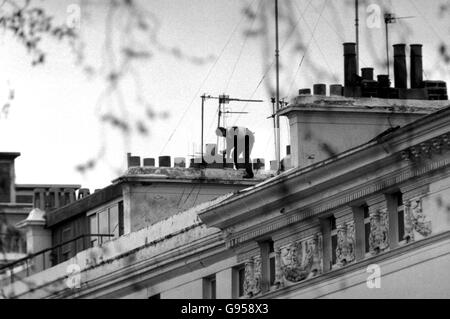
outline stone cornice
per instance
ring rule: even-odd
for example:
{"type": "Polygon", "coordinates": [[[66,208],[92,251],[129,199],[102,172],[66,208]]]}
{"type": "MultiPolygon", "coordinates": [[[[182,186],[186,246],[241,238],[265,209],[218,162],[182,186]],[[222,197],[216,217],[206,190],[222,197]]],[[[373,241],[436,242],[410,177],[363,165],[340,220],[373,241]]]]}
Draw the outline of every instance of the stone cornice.
{"type": "Polygon", "coordinates": [[[233,234],[230,228],[227,240],[227,247],[233,247],[252,239],[260,237],[292,224],[317,216],[328,211],[337,209],[342,210],[342,206],[373,194],[378,194],[373,198],[373,202],[379,202],[379,198],[383,196],[378,193],[393,186],[399,185],[409,180],[442,168],[450,167],[450,158],[444,158],[436,161],[429,161],[418,167],[414,165],[406,168],[400,171],[395,174],[391,174],[375,182],[371,180],[339,194],[333,198],[327,198],[308,207],[299,207],[286,212],[283,216],[277,217],[233,234]]]}

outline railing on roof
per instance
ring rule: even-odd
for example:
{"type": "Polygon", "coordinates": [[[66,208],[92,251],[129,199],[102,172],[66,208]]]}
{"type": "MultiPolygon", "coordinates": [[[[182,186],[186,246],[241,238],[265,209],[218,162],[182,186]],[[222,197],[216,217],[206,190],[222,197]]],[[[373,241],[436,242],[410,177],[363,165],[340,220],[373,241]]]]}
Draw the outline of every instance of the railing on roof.
{"type": "MultiPolygon", "coordinates": [[[[96,237],[100,238],[107,237],[114,237],[114,234],[83,234],[85,235],[80,235],[69,240],[61,243],[50,248],[45,249],[33,254],[28,255],[28,256],[2,266],[0,266],[0,275],[7,272],[8,268],[10,271],[10,275],[11,283],[15,282],[14,281],[15,273],[14,269],[22,265],[25,265],[25,269],[22,271],[26,272],[26,277],[30,276],[30,266],[33,265],[32,260],[41,255],[42,255],[42,271],[64,261],[68,259],[62,260],[63,261],[56,260],[57,255],[61,256],[62,248],[67,245],[85,238],[90,237],[88,238],[96,237]],[[50,263],[46,263],[46,254],[50,252],[50,263]]],[[[86,240],[82,240],[82,249],[80,250],[77,249],[78,245],[75,245],[75,254],[81,251],[85,250],[92,246],[86,247],[86,240]]]]}

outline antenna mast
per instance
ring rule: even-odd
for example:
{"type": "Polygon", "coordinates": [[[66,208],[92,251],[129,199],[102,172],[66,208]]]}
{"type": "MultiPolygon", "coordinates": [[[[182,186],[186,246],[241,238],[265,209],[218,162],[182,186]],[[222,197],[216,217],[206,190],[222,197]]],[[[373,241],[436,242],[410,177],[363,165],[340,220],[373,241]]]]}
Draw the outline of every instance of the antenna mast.
{"type": "Polygon", "coordinates": [[[280,108],[279,103],[280,99],[279,84],[279,41],[278,18],[278,0],[275,0],[275,17],[276,37],[275,35],[276,41],[276,48],[275,52],[276,62],[276,86],[275,117],[275,130],[276,148],[275,152],[278,169],[276,170],[279,172],[281,171],[280,138],[280,122],[278,112],[280,108]]]}
{"type": "MultiPolygon", "coordinates": [[[[204,113],[205,101],[209,99],[213,99],[218,100],[219,104],[218,109],[218,128],[220,125],[220,121],[223,114],[248,114],[248,112],[238,112],[228,111],[223,108],[223,104],[229,104],[230,101],[243,102],[263,102],[263,100],[242,99],[236,98],[230,98],[229,95],[219,95],[218,97],[204,94],[201,97],[202,102],[201,105],[201,151],[202,163],[204,156],[204,113]]],[[[217,153],[219,148],[218,141],[217,143],[217,153]]]]}
{"type": "Polygon", "coordinates": [[[388,24],[395,23],[397,20],[402,19],[406,19],[415,18],[415,16],[396,17],[393,13],[385,13],[384,15],[385,27],[386,47],[387,68],[387,74],[389,78],[390,72],[390,68],[389,49],[389,31],[388,24]]]}
{"type": "Polygon", "coordinates": [[[356,72],[359,76],[359,1],[357,0],[355,0],[355,24],[356,42],[356,72]]]}

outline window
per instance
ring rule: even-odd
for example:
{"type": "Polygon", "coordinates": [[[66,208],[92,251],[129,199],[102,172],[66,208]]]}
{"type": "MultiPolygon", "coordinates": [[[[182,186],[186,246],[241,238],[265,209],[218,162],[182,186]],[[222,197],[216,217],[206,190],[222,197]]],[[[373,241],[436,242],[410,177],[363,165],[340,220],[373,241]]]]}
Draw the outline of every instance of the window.
{"type": "Polygon", "coordinates": [[[405,231],[404,224],[404,209],[402,195],[400,192],[395,194],[396,203],[397,211],[397,215],[398,237],[398,241],[401,242],[404,240],[405,231]]]}
{"type": "Polygon", "coordinates": [[[369,253],[370,249],[369,238],[371,229],[370,226],[370,219],[369,208],[365,203],[362,207],[364,216],[364,230],[365,248],[365,252],[366,254],[369,253]]]}
{"type": "Polygon", "coordinates": [[[119,227],[119,236],[122,236],[124,233],[124,214],[123,205],[123,201],[120,201],[118,204],[118,209],[119,227]]]}
{"type": "Polygon", "coordinates": [[[107,235],[110,234],[114,237],[103,237],[91,236],[91,246],[93,246],[107,242],[124,234],[124,222],[123,205],[123,201],[120,202],[102,210],[94,214],[89,216],[89,225],[91,234],[107,235]]]}
{"type": "Polygon", "coordinates": [[[267,240],[260,243],[261,254],[262,276],[262,284],[261,286],[263,291],[268,291],[275,283],[275,259],[274,242],[271,240],[267,240]]]}
{"type": "Polygon", "coordinates": [[[332,216],[328,219],[330,220],[331,240],[331,264],[332,266],[336,264],[336,259],[337,239],[337,235],[336,220],[334,216],[332,216]]]}
{"type": "Polygon", "coordinates": [[[10,170],[11,170],[10,164],[8,163],[0,163],[0,202],[11,202],[11,183],[12,183],[10,170]]]}
{"type": "Polygon", "coordinates": [[[203,298],[206,299],[216,299],[216,276],[214,275],[208,277],[203,279],[203,298]]]}
{"type": "Polygon", "coordinates": [[[232,272],[232,294],[233,298],[239,298],[244,296],[244,291],[245,271],[245,265],[243,264],[233,267],[232,272]]]}
{"type": "Polygon", "coordinates": [[[115,236],[112,238],[118,238],[119,236],[119,214],[118,205],[116,206],[114,206],[109,209],[109,215],[110,221],[109,219],[110,229],[110,234],[112,234],[115,236]]]}
{"type": "Polygon", "coordinates": [[[244,291],[245,273],[245,267],[246,266],[242,267],[238,270],[238,296],[240,297],[244,296],[244,291]]]}
{"type": "MultiPolygon", "coordinates": [[[[103,235],[110,234],[109,225],[109,214],[108,209],[107,209],[98,213],[98,232],[103,235]]],[[[108,241],[109,241],[110,237],[102,237],[100,238],[99,239],[100,243],[104,243],[108,241]]]]}
{"type": "MultiPolygon", "coordinates": [[[[90,232],[92,234],[96,234],[98,233],[98,229],[97,216],[96,214],[89,216],[90,232]]],[[[90,239],[90,246],[93,247],[98,245],[98,239],[96,236],[92,236],[90,239]]]]}
{"type": "MultiPolygon", "coordinates": [[[[71,248],[71,243],[69,243],[62,246],[61,247],[61,257],[62,261],[65,261],[69,259],[70,258],[71,248]]],[[[68,228],[63,229],[61,235],[61,244],[70,240],[72,236],[71,228],[70,227],[66,227],[68,228]]]]}

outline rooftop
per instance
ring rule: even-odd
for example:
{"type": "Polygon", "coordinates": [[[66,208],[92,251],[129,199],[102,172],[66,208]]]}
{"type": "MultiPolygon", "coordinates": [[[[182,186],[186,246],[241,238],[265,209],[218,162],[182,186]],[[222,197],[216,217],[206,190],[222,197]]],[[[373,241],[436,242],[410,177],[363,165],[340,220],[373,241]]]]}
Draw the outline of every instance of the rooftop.
{"type": "Polygon", "coordinates": [[[450,106],[450,101],[446,100],[427,100],[405,99],[364,98],[363,97],[357,98],[338,96],[314,95],[299,95],[293,99],[289,105],[278,112],[283,116],[292,110],[301,108],[302,111],[330,111],[337,110],[341,112],[356,112],[361,111],[379,113],[390,113],[394,112],[399,113],[403,112],[423,114],[425,115],[446,107],[450,106]]]}
{"type": "MultiPolygon", "coordinates": [[[[268,179],[258,184],[239,191],[232,195],[214,204],[199,212],[199,215],[203,222],[209,224],[210,218],[214,215],[213,211],[219,207],[224,207],[229,204],[236,201],[252,195],[277,184],[284,184],[289,180],[299,176],[304,176],[309,173],[322,171],[324,174],[329,175],[330,165],[339,161],[346,160],[380,145],[384,143],[384,148],[385,156],[390,156],[398,148],[400,148],[399,144],[388,150],[386,143],[403,135],[410,136],[415,128],[431,124],[437,127],[446,134],[449,130],[448,126],[443,126],[442,122],[445,122],[445,118],[450,116],[450,108],[449,101],[439,101],[447,103],[447,107],[442,107],[437,111],[422,117],[415,121],[381,135],[368,142],[331,157],[322,161],[318,162],[306,167],[300,167],[292,168],[278,175],[268,179]]],[[[421,134],[425,134],[425,130],[421,130],[421,134]]],[[[427,101],[430,103],[438,101],[427,101]]],[[[411,143],[408,140],[407,144],[411,143]]],[[[212,225],[215,227],[218,225],[212,225]]]]}
{"type": "Polygon", "coordinates": [[[187,182],[196,181],[216,183],[238,183],[252,185],[274,176],[274,172],[268,171],[257,170],[253,179],[243,178],[245,171],[244,169],[237,170],[229,168],[218,169],[214,168],[191,168],[169,167],[130,167],[124,175],[113,181],[115,183],[126,181],[153,181],[176,182],[187,182]]]}

